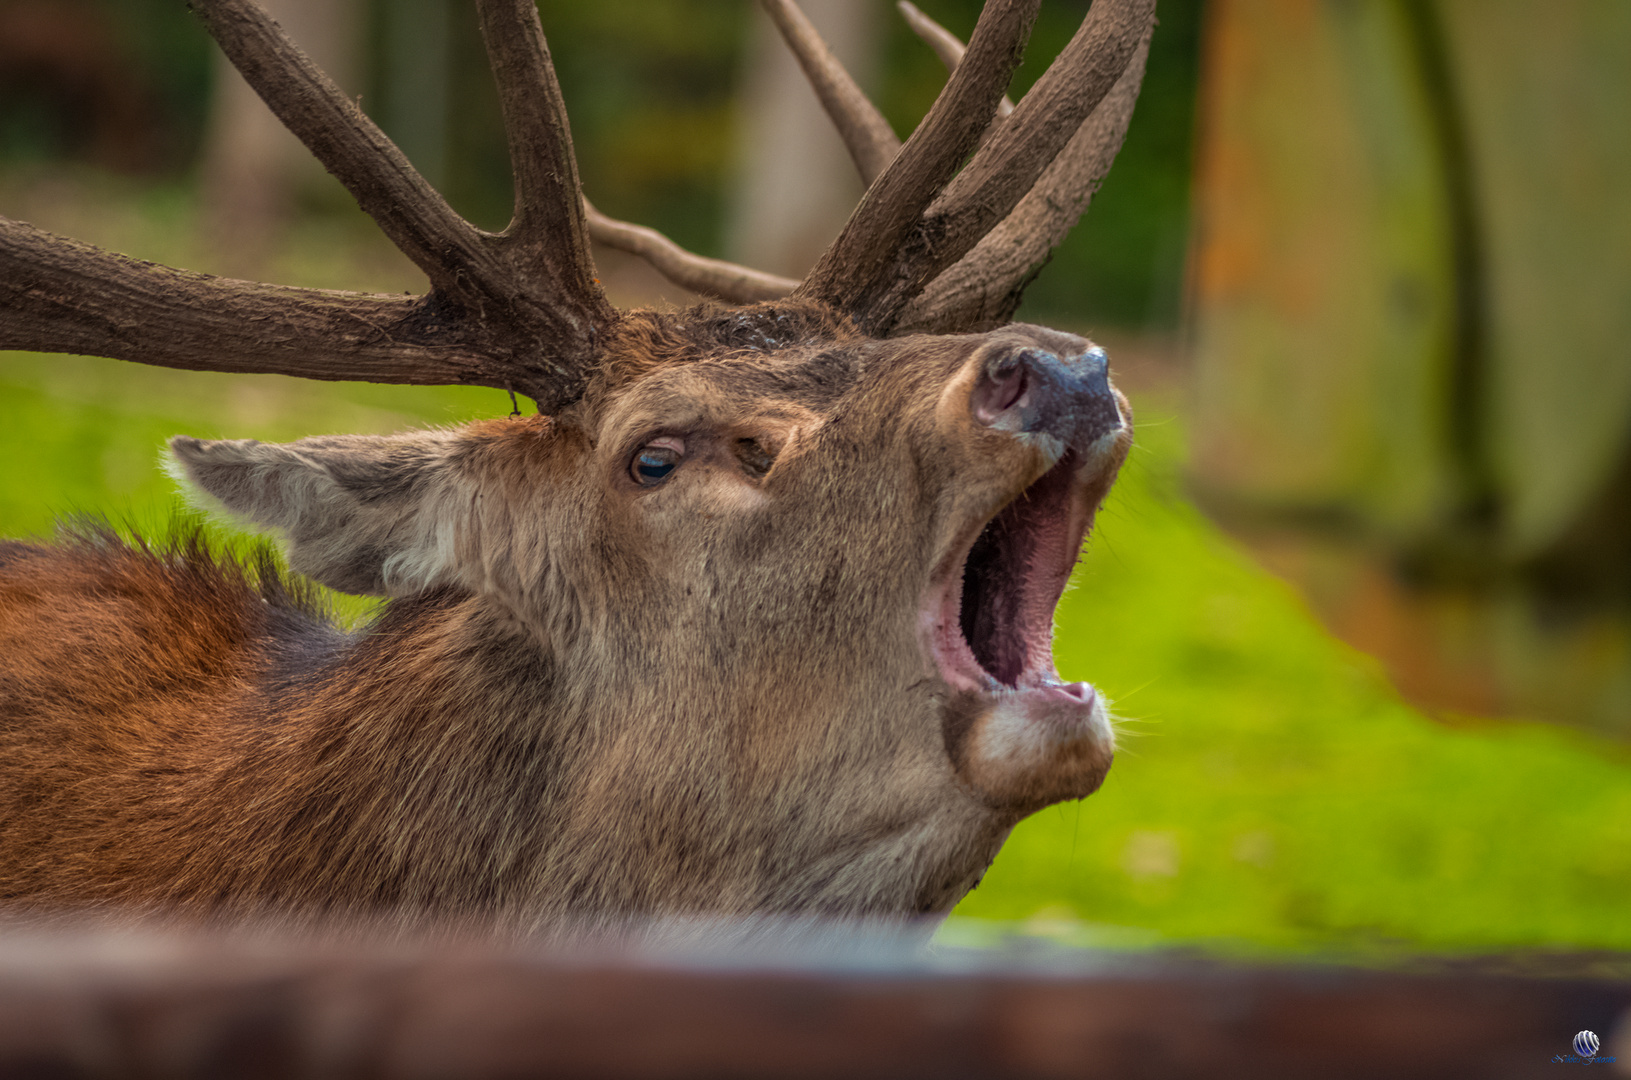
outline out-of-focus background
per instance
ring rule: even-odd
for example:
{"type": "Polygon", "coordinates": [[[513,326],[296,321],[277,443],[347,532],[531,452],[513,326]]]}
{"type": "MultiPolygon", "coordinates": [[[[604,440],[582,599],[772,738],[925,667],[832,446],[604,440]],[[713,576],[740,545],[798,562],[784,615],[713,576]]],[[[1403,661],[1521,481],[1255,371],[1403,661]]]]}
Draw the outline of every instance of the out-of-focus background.
{"type": "MultiPolygon", "coordinates": [[[[1139,415],[1139,443],[1059,615],[1058,667],[1101,686],[1123,718],[1123,752],[1100,794],[1027,820],[944,933],[965,942],[1019,932],[1086,944],[1354,951],[1631,949],[1631,6],[1617,0],[1163,0],[1143,94],[1122,154],[1087,216],[1029,292],[1020,317],[1088,333],[1103,341],[1139,415]]],[[[424,282],[246,90],[174,0],[0,0],[0,213],[143,258],[211,272],[319,287],[422,291],[424,282]]],[[[835,233],[860,192],[852,167],[773,33],[750,0],[541,0],[588,194],[608,213],[657,227],[693,250],[798,275],[835,233]]],[[[0,353],[0,535],[46,535],[57,517],[88,510],[152,533],[179,512],[157,452],[171,433],[273,439],[457,421],[509,411],[508,397],[488,390],[399,388],[176,372],[90,358],[0,353]]],[[[466,217],[501,228],[511,202],[506,153],[473,13],[466,0],[263,0],[466,217]]],[[[945,72],[883,0],[805,0],[804,7],[903,136],[929,106],[945,72]]],[[[1080,23],[1083,0],[1047,0],[1014,91],[1021,94],[1080,23]]],[[[602,250],[601,274],[621,305],[690,302],[640,263],[602,250]]],[[[922,0],[925,11],[966,37],[978,0],[922,0]]]]}

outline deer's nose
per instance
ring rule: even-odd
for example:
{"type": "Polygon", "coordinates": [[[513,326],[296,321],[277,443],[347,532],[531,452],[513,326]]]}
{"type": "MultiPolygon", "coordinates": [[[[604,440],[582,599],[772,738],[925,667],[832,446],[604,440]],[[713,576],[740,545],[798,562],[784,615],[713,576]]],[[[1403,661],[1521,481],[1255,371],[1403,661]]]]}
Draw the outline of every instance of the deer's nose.
{"type": "Polygon", "coordinates": [[[1024,347],[990,357],[975,385],[971,408],[977,422],[1003,431],[1050,434],[1076,449],[1085,450],[1104,435],[1116,432],[1125,424],[1108,377],[1108,359],[1103,349],[1095,346],[1075,356],[1061,357],[1037,347],[1024,347]]]}

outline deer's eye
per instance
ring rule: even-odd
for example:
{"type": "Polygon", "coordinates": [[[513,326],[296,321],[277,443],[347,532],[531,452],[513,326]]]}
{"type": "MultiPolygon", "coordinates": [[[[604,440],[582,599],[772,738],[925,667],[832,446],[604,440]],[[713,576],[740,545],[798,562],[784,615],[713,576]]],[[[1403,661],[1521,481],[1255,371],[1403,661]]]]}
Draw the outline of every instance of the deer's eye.
{"type": "Polygon", "coordinates": [[[630,465],[630,475],[635,482],[645,487],[652,487],[663,483],[679,463],[683,455],[684,445],[680,440],[672,438],[662,438],[647,444],[638,451],[630,465]]]}

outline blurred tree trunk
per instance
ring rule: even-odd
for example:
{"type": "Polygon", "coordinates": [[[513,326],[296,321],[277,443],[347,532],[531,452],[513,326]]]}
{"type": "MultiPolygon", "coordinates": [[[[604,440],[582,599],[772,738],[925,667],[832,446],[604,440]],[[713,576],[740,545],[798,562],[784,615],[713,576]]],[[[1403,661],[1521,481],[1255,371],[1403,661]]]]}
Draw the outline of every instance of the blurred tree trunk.
{"type": "MultiPolygon", "coordinates": [[[[449,134],[449,109],[452,66],[453,15],[449,0],[393,0],[383,12],[384,49],[382,77],[376,80],[384,96],[379,121],[428,182],[446,194],[449,134]]],[[[473,6],[461,13],[473,23],[473,6]]]]}
{"type": "MultiPolygon", "coordinates": [[[[301,187],[335,184],[295,137],[288,133],[226,59],[217,50],[214,98],[202,159],[202,194],[206,226],[220,264],[229,273],[252,276],[270,253],[278,231],[291,215],[301,187]]],[[[260,0],[300,47],[348,94],[361,94],[361,49],[364,9],[360,0],[260,0]]]]}
{"type": "MultiPolygon", "coordinates": [[[[738,179],[727,239],[728,257],[760,269],[795,277],[802,276],[836,236],[863,191],[854,165],[799,67],[766,15],[755,4],[740,124],[738,179]]],[[[885,5],[871,0],[814,0],[801,6],[833,51],[864,90],[869,85],[880,54],[885,5]]]]}
{"type": "Polygon", "coordinates": [[[1202,87],[1192,274],[1197,383],[1193,483],[1208,508],[1303,588],[1338,632],[1382,659],[1407,695],[1438,710],[1565,720],[1631,736],[1631,200],[1631,5],[1605,0],[1400,0],[1355,5],[1298,0],[1219,0],[1210,9],[1202,87]]]}

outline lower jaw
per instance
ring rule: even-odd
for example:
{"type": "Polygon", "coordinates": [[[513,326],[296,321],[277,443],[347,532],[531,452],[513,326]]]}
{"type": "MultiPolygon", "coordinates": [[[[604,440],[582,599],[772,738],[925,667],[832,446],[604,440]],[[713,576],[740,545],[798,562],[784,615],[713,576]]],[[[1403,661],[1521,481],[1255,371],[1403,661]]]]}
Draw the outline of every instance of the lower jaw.
{"type": "Polygon", "coordinates": [[[992,807],[1024,815],[1051,804],[1092,794],[1102,783],[1114,757],[1114,735],[1107,708],[1093,688],[1083,683],[1057,684],[1009,689],[978,695],[977,713],[966,729],[954,759],[958,774],[992,807]]]}

